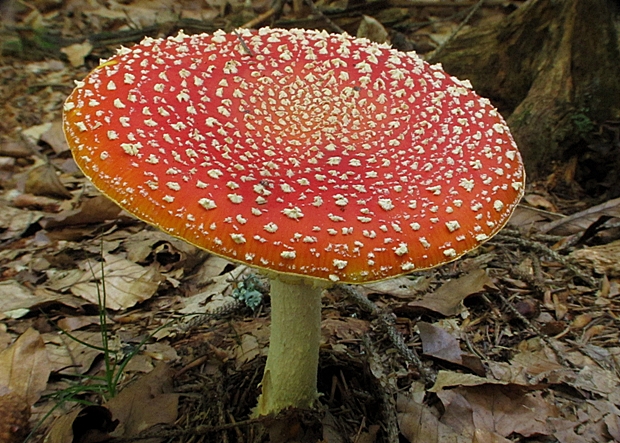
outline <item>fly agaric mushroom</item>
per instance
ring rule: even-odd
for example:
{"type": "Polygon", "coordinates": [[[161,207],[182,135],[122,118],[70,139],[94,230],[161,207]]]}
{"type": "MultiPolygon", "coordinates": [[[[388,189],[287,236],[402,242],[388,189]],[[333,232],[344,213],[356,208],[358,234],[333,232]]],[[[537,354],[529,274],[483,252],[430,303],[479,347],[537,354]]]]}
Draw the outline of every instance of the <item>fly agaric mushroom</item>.
{"type": "Polygon", "coordinates": [[[315,402],[321,315],[321,291],[330,284],[371,282],[437,266],[456,259],[492,237],[507,221],[523,193],[525,177],[521,157],[504,121],[490,102],[471,91],[469,83],[449,76],[438,65],[430,66],[413,53],[404,53],[364,39],[309,30],[262,29],[255,31],[243,29],[234,34],[184,35],[163,39],[146,38],[132,49],[122,48],[79,83],[64,105],[64,130],[77,164],[101,191],[131,213],[170,234],[226,258],[264,270],[271,278],[272,321],[270,347],[256,414],[273,414],[287,407],[308,408],[315,402]]]}

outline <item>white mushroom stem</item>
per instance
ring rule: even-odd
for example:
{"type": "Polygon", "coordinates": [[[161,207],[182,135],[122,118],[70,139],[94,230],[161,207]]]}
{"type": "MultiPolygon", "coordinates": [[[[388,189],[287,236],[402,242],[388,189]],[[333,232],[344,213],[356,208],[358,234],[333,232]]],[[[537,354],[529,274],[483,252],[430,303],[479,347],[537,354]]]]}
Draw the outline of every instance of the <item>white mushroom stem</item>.
{"type": "Polygon", "coordinates": [[[274,414],[289,407],[306,409],[311,408],[318,397],[317,388],[317,376],[321,330],[321,295],[324,289],[314,285],[312,281],[297,279],[294,283],[273,278],[271,282],[271,330],[268,357],[261,385],[263,390],[254,413],[258,416],[274,414]]]}

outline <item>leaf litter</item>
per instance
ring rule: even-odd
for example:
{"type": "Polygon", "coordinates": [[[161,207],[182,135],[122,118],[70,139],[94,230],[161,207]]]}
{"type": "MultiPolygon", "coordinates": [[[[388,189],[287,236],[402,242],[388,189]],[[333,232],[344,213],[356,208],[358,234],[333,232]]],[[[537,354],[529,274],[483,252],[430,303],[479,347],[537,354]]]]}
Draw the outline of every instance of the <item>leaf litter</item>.
{"type": "MultiPolygon", "coordinates": [[[[147,432],[176,441],[265,441],[261,424],[247,419],[257,393],[269,335],[267,287],[262,290],[266,300],[253,311],[232,295],[250,272],[134,221],[78,175],[59,130],[60,108],[73,83],[113,47],[82,36],[104,30],[122,35],[131,28],[185,18],[209,22],[224,13],[228,21],[244,23],[246,13],[268,12],[268,3],[256,1],[254,10],[245,11],[235,2],[207,2],[199,7],[184,2],[131,2],[89,5],[79,15],[59,9],[60,4],[45,2],[12,16],[17,22],[62,28],[68,36],[77,31],[79,39],[59,45],[57,55],[38,62],[16,57],[12,66],[0,73],[12,91],[3,91],[6,119],[0,123],[10,137],[0,142],[0,408],[32,411],[33,441],[68,442],[77,438],[86,443],[147,432]],[[123,369],[118,396],[105,403],[101,395],[70,390],[104,374],[97,302],[105,284],[110,348],[121,356],[135,355],[123,369]],[[80,435],[72,434],[79,423],[80,435]]],[[[362,305],[334,290],[324,298],[319,388],[322,393],[319,421],[324,441],[386,442],[391,441],[458,442],[519,441],[598,442],[620,440],[620,350],[617,339],[620,287],[616,230],[618,199],[573,208],[539,190],[529,193],[510,223],[515,235],[506,233],[458,262],[427,272],[354,289],[371,305],[362,305]],[[594,284],[579,277],[568,265],[594,280],[594,284]]],[[[444,21],[419,35],[427,46],[447,39],[458,23],[444,21]]],[[[368,14],[363,21],[374,35],[382,35],[385,23],[368,14]]],[[[383,17],[412,19],[413,10],[392,10],[383,17]]],[[[290,20],[300,11],[287,11],[290,20]]]]}

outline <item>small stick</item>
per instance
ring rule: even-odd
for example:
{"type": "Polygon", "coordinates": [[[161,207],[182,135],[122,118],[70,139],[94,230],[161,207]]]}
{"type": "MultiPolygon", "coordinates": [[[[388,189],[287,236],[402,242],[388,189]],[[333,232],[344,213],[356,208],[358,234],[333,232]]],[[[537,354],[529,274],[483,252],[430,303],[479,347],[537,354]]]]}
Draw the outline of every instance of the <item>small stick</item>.
{"type": "Polygon", "coordinates": [[[251,20],[242,25],[241,28],[253,28],[257,26],[262,23],[276,14],[277,10],[277,8],[273,7],[251,20]]]}
{"type": "Polygon", "coordinates": [[[407,361],[415,366],[418,370],[422,379],[427,386],[433,385],[436,380],[436,374],[424,365],[415,350],[408,347],[405,342],[403,337],[395,327],[394,315],[390,312],[383,312],[371,301],[351,286],[342,285],[337,287],[348,297],[355,301],[361,308],[377,317],[386,330],[389,338],[398,351],[407,361]]]}
{"type": "Polygon", "coordinates": [[[427,57],[427,61],[435,59],[456,36],[461,30],[470,20],[477,11],[481,8],[485,1],[486,0],[479,0],[477,4],[474,5],[469,13],[448,38],[434,51],[427,57]]]}
{"type": "Polygon", "coordinates": [[[577,266],[572,263],[566,258],[542,243],[518,236],[507,235],[503,233],[495,236],[491,241],[495,241],[499,240],[507,243],[511,243],[528,248],[548,256],[553,260],[563,265],[575,275],[592,287],[596,289],[599,285],[598,280],[589,275],[584,272],[577,266]]]}
{"type": "Polygon", "coordinates": [[[253,52],[247,45],[240,34],[239,34],[237,30],[235,30],[233,31],[239,40],[241,44],[244,49],[250,56],[254,57],[255,55],[253,52]]]}
{"type": "Polygon", "coordinates": [[[323,12],[318,9],[312,0],[305,0],[306,4],[310,7],[313,13],[319,15],[327,24],[331,31],[336,33],[343,34],[347,32],[340,27],[323,13],[323,12]]]}

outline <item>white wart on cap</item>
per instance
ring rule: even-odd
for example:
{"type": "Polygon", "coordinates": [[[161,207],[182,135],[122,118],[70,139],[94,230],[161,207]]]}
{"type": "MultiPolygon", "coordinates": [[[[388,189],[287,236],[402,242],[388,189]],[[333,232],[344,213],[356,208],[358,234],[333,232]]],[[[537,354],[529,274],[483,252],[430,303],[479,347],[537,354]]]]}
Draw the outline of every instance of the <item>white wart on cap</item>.
{"type": "Polygon", "coordinates": [[[130,49],[123,48],[80,82],[65,104],[64,129],[78,165],[100,190],[137,217],[209,251],[256,267],[333,281],[350,282],[374,281],[452,261],[494,235],[507,221],[523,193],[524,173],[521,157],[504,121],[488,100],[475,95],[468,84],[447,75],[439,66],[430,66],[413,53],[404,53],[363,39],[309,30],[262,29],[257,31],[239,30],[239,34],[183,35],[165,39],[147,39],[130,49]]]}

